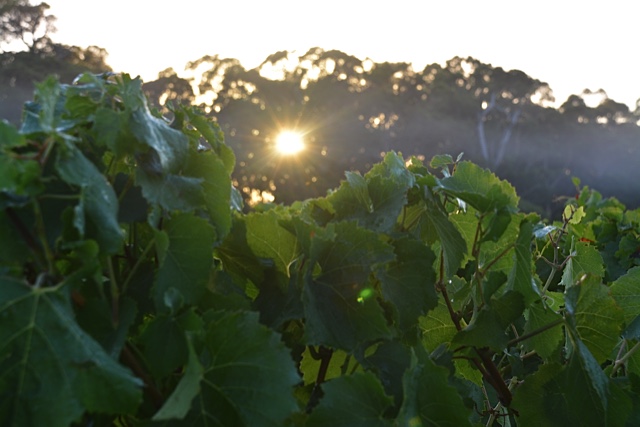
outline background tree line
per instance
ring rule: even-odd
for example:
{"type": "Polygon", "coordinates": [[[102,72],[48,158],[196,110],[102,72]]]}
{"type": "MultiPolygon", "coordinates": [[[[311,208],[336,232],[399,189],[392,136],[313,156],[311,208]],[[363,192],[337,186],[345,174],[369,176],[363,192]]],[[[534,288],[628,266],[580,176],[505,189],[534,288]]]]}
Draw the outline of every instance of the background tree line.
{"type": "MultiPolygon", "coordinates": [[[[519,70],[505,70],[474,58],[453,57],[443,65],[433,63],[418,71],[408,63],[377,63],[344,52],[313,47],[301,56],[283,50],[270,55],[257,67],[247,70],[237,59],[206,56],[187,64],[181,77],[173,68],[160,72],[156,80],[144,84],[152,105],[170,116],[169,103],[197,104],[217,119],[238,159],[234,179],[247,198],[257,201],[274,193],[277,202],[286,203],[320,195],[337,185],[346,170],[367,170],[386,151],[393,150],[427,159],[436,154],[464,152],[464,157],[487,167],[516,186],[527,207],[550,215],[556,197],[573,193],[572,175],[633,207],[639,204],[640,177],[637,168],[640,161],[640,105],[633,110],[609,97],[603,89],[572,95],[556,109],[551,87],[519,70]],[[294,129],[304,133],[308,149],[294,157],[279,156],[273,149],[274,141],[281,129],[294,129]]],[[[3,51],[0,56],[0,116],[18,123],[22,103],[31,97],[34,82],[53,72],[69,83],[80,71],[109,72],[106,50],[96,47],[82,48],[57,44],[49,38],[55,18],[48,14],[46,2],[33,7],[26,0],[6,0],[0,3],[0,47],[19,40],[25,49],[3,51]]]]}

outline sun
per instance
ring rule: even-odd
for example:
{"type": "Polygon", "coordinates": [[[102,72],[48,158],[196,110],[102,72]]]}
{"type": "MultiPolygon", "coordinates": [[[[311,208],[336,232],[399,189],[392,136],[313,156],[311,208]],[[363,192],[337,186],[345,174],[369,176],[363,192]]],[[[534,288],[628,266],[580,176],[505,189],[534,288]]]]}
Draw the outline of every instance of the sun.
{"type": "Polygon", "coordinates": [[[283,131],[276,137],[276,143],[275,147],[278,152],[283,155],[294,155],[305,149],[304,138],[302,134],[294,131],[283,131]]]}

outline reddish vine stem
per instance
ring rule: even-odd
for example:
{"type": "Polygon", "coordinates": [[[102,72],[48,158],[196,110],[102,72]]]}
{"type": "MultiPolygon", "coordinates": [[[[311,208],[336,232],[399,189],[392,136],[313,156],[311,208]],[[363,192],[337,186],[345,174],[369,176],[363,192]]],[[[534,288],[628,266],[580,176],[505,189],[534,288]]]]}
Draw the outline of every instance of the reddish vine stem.
{"type": "MultiPolygon", "coordinates": [[[[500,400],[505,406],[509,406],[512,399],[512,395],[500,373],[490,356],[490,351],[486,348],[479,349],[472,347],[480,359],[474,358],[470,358],[471,361],[480,372],[485,379],[496,391],[500,400]]],[[[444,275],[443,252],[441,249],[440,272],[440,279],[437,286],[442,294],[451,318],[455,326],[458,331],[462,330],[458,315],[453,308],[446,289],[444,285],[444,275]]]]}
{"type": "Polygon", "coordinates": [[[142,367],[132,352],[127,343],[121,351],[120,358],[123,364],[130,368],[136,376],[142,380],[145,385],[144,392],[149,395],[150,398],[156,408],[160,408],[164,402],[164,398],[153,382],[153,380],[142,367]]]}
{"type": "Polygon", "coordinates": [[[326,380],[326,376],[331,359],[333,355],[333,350],[323,346],[319,346],[317,351],[313,346],[309,346],[309,351],[313,359],[321,361],[318,371],[315,384],[311,393],[307,406],[307,412],[310,412],[319,402],[322,396],[321,384],[326,380]]]}

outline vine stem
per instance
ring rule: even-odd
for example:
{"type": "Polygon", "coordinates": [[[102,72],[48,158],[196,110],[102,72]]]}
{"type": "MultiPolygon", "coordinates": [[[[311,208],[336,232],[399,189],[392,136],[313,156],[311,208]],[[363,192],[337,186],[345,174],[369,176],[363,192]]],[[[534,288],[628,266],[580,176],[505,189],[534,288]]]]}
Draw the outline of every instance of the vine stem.
{"type": "Polygon", "coordinates": [[[612,371],[610,376],[613,377],[614,375],[620,367],[624,365],[629,358],[639,349],[640,349],[640,342],[638,342],[623,356],[619,359],[615,361],[612,371]]]}
{"type": "Polygon", "coordinates": [[[119,322],[119,298],[120,296],[118,286],[115,279],[115,274],[111,257],[107,257],[107,263],[109,272],[110,284],[111,301],[112,307],[112,323],[116,326],[119,322]]]}
{"type": "Polygon", "coordinates": [[[528,339],[534,336],[542,333],[549,329],[550,329],[564,322],[563,318],[554,321],[548,324],[526,334],[520,336],[511,340],[507,343],[507,347],[512,346],[520,342],[528,339]]]}
{"type": "MultiPolygon", "coordinates": [[[[488,427],[492,426],[496,419],[498,413],[503,407],[503,406],[502,402],[498,402],[491,412],[488,421],[487,420],[486,426],[488,427]]],[[[509,384],[508,389],[511,392],[518,381],[516,377],[512,377],[509,384]]]]}
{"type": "Polygon", "coordinates": [[[41,244],[44,251],[47,265],[47,272],[53,272],[54,257],[50,247],[49,246],[46,234],[42,212],[38,200],[34,200],[34,212],[36,220],[36,232],[41,244]]]}
{"type": "Polygon", "coordinates": [[[156,408],[160,408],[164,402],[164,398],[158,389],[155,385],[153,380],[149,374],[144,370],[135,356],[129,347],[129,343],[125,345],[122,349],[120,356],[122,362],[131,369],[138,378],[142,379],[145,385],[144,392],[148,394],[156,408]]]}
{"type": "Polygon", "coordinates": [[[139,257],[129,273],[129,274],[122,285],[122,293],[126,293],[126,291],[133,277],[142,263],[146,258],[148,254],[153,248],[155,244],[155,239],[152,239],[139,257]]]}

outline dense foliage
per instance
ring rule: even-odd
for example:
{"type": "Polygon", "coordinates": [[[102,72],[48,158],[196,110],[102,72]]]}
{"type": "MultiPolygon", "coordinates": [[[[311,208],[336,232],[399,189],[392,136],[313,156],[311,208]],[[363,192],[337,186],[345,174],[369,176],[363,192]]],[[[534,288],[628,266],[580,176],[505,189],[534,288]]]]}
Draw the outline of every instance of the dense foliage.
{"type": "Polygon", "coordinates": [[[640,423],[640,213],[575,182],[578,194],[568,199],[561,219],[550,224],[518,210],[519,199],[512,185],[473,163],[446,155],[435,156],[428,165],[390,152],[365,174],[348,171],[340,186],[325,196],[283,205],[263,205],[246,214],[230,177],[236,161],[218,126],[192,107],[175,107],[171,123],[148,108],[140,80],[124,75],[83,75],[71,86],[50,78],[37,86],[34,102],[27,103],[20,129],[0,122],[0,330],[0,419],[10,426],[136,425],[315,426],[539,425],[630,426],[640,423]]]}

